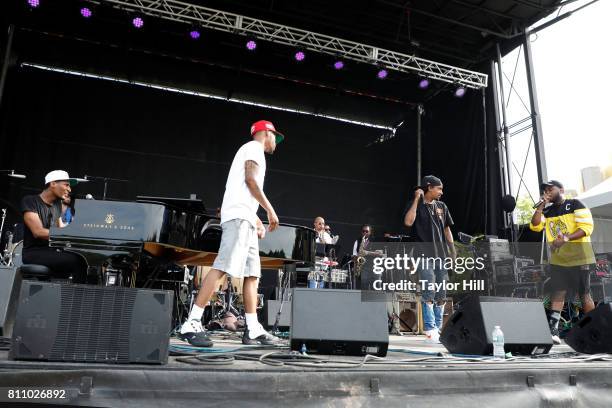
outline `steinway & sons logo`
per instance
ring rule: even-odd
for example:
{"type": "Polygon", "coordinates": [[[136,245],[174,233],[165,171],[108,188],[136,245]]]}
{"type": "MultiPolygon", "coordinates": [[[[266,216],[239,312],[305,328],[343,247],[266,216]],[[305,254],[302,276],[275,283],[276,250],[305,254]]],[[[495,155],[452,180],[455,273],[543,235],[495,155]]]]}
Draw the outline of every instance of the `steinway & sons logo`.
{"type": "Polygon", "coordinates": [[[116,220],[115,215],[110,213],[105,216],[104,223],[100,224],[88,223],[83,223],[83,228],[106,229],[119,230],[123,230],[130,231],[135,229],[135,226],[123,225],[114,225],[116,220]]]}

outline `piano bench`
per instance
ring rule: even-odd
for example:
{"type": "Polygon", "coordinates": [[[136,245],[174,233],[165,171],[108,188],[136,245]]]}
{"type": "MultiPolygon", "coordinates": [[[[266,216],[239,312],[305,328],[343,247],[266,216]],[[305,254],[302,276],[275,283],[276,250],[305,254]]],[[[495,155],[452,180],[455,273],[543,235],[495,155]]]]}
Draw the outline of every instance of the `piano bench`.
{"type": "Polygon", "coordinates": [[[49,280],[51,272],[47,266],[34,264],[25,264],[20,267],[20,270],[23,278],[26,279],[49,280]]]}

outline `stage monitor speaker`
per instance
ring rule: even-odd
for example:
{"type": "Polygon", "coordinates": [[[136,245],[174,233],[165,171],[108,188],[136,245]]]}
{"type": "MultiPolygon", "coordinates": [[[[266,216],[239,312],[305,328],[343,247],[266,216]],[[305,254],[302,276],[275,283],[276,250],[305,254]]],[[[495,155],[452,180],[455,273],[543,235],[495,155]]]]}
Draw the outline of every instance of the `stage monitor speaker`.
{"type": "Polygon", "coordinates": [[[471,296],[463,301],[444,326],[440,339],[449,352],[456,354],[481,355],[491,355],[493,350],[492,339],[491,335],[496,325],[500,326],[504,334],[505,346],[505,351],[510,352],[514,355],[532,355],[548,353],[552,346],[552,339],[543,305],[541,300],[533,299],[494,297],[484,296],[471,296]]]}
{"type": "Polygon", "coordinates": [[[44,282],[24,281],[22,285],[14,327],[10,355],[11,359],[112,363],[167,363],[173,303],[173,295],[171,291],[83,285],[70,285],[44,282]]]}
{"type": "Polygon", "coordinates": [[[382,301],[375,301],[363,302],[361,296],[361,291],[353,290],[319,289],[295,288],[293,292],[292,303],[290,342],[291,349],[299,351],[305,346],[307,353],[350,355],[356,355],[360,356],[368,354],[385,356],[388,348],[388,320],[386,303],[382,301]]]}
{"type": "Polygon", "coordinates": [[[15,267],[0,266],[0,336],[11,337],[15,316],[22,279],[19,269],[15,267]]]}
{"type": "MultiPolygon", "coordinates": [[[[278,313],[281,303],[281,301],[277,300],[267,300],[266,303],[266,322],[268,328],[272,328],[275,324],[278,313]]],[[[289,328],[291,325],[291,310],[292,310],[290,301],[283,301],[282,304],[281,316],[280,316],[278,328],[289,328]]]]}
{"type": "Polygon", "coordinates": [[[573,349],[578,352],[587,354],[612,353],[612,304],[608,303],[602,303],[597,307],[585,315],[567,334],[565,338],[566,343],[573,349]]]}

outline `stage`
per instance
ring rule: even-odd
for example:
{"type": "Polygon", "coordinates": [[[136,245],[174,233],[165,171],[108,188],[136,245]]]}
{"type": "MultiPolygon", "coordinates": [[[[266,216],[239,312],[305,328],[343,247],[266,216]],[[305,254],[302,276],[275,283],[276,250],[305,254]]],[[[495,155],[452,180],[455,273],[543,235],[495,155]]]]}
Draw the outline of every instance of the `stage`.
{"type": "MultiPolygon", "coordinates": [[[[496,407],[583,407],[606,406],[612,397],[612,360],[610,356],[577,355],[566,345],[555,346],[548,356],[539,358],[517,357],[500,362],[484,357],[449,355],[442,345],[426,344],[423,335],[390,336],[389,352],[386,358],[312,355],[291,355],[287,347],[242,346],[236,333],[218,332],[213,335],[215,346],[198,354],[204,358],[170,356],[168,364],[164,366],[87,364],[9,361],[7,351],[0,351],[0,403],[23,402],[6,398],[9,389],[65,389],[65,399],[39,400],[35,402],[69,405],[127,407],[177,407],[191,404],[211,406],[230,406],[234,404],[253,406],[277,406],[289,404],[295,406],[402,406],[406,407],[473,406],[480,403],[496,407]]],[[[187,344],[172,338],[172,351],[188,351],[187,344]]]]}

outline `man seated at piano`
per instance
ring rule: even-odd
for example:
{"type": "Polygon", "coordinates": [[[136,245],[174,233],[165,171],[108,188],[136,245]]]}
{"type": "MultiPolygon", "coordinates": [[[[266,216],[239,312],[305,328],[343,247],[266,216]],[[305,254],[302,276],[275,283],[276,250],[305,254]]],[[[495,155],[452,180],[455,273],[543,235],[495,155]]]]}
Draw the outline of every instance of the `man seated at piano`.
{"type": "Polygon", "coordinates": [[[280,339],[268,333],[257,320],[257,290],[261,269],[258,238],[262,239],[265,235],[265,228],[256,214],[260,204],[267,213],[270,233],[278,227],[279,221],[275,211],[263,191],[266,168],[266,161],[264,153],[273,154],[277,144],[285,137],[276,131],[272,123],[267,121],[257,121],[251,127],[250,132],[253,139],[240,147],[233,159],[228,176],[221,209],[221,223],[222,233],[219,251],[211,269],[204,280],[187,320],[181,326],[178,337],[197,347],[209,347],[213,344],[203,328],[201,322],[204,309],[209,302],[220,278],[228,274],[233,278],[243,278],[243,292],[246,326],[242,340],[243,344],[274,344],[280,339]]]}
{"type": "Polygon", "coordinates": [[[24,243],[22,257],[24,264],[34,264],[47,266],[51,272],[51,277],[58,278],[67,278],[72,277],[73,282],[85,282],[87,266],[84,260],[79,255],[49,247],[49,230],[51,226],[63,227],[67,225],[62,221],[62,202],[68,198],[72,187],[77,183],[76,179],[71,179],[66,171],[60,170],[55,170],[48,173],[45,177],[45,188],[40,194],[24,196],[21,202],[21,207],[24,223],[24,243]]]}

